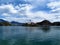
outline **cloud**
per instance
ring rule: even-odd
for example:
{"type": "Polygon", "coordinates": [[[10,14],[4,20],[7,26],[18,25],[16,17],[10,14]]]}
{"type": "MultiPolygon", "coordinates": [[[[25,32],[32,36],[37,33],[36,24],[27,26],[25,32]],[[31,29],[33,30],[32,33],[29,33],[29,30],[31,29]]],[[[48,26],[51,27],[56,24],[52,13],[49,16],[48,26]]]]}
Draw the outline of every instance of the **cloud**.
{"type": "MultiPolygon", "coordinates": [[[[0,9],[1,11],[0,11],[0,15],[6,18],[2,18],[10,21],[14,21],[14,20],[18,21],[17,19],[19,18],[19,19],[27,17],[25,16],[24,12],[25,8],[22,7],[21,9],[20,6],[15,6],[11,4],[5,5],[4,3],[3,5],[0,5],[0,9]],[[8,18],[8,17],[10,17],[8,18]],[[22,12],[23,11],[23,12],[22,12]]],[[[20,21],[20,20],[19,21],[20,21]]]]}
{"type": "Polygon", "coordinates": [[[17,10],[15,10],[12,4],[4,5],[4,4],[0,6],[1,11],[2,9],[9,13],[17,13],[17,10]]]}
{"type": "Polygon", "coordinates": [[[33,0],[19,0],[21,1],[17,0],[19,1],[14,0],[10,1],[12,0],[7,0],[5,1],[1,0],[1,2],[3,2],[0,6],[0,11],[1,9],[0,14],[0,16],[3,16],[1,18],[9,21],[13,21],[24,22],[29,22],[27,21],[32,20],[32,22],[39,22],[43,20],[48,20],[52,22],[56,21],[60,21],[60,1],[58,0],[35,0],[37,1],[33,0]],[[3,4],[6,2],[8,4],[3,4]],[[10,4],[10,2],[11,2],[11,3],[10,4]],[[24,2],[24,3],[23,4],[23,2],[24,2]],[[21,5],[21,3],[22,3],[22,4],[21,5]],[[17,5],[16,6],[16,4],[17,4],[17,5]]]}
{"type": "Polygon", "coordinates": [[[1,18],[10,22],[13,21],[21,22],[22,23],[26,23],[28,19],[29,18],[22,18],[10,17],[4,17],[6,18],[1,18]]]}
{"type": "Polygon", "coordinates": [[[60,12],[60,1],[54,1],[56,2],[52,2],[48,4],[48,7],[52,9],[52,12],[60,12]]]}
{"type": "MultiPolygon", "coordinates": [[[[59,0],[57,1],[57,0],[49,0],[48,2],[47,0],[41,0],[41,1],[40,0],[37,0],[37,1],[32,0],[34,1],[30,0],[30,2],[33,4],[31,6],[32,6],[32,8],[29,8],[28,15],[29,15],[29,18],[31,16],[31,17],[34,17],[32,18],[33,20],[34,18],[38,17],[39,20],[43,20],[43,19],[50,20],[51,22],[54,22],[54,21],[60,21],[60,1],[59,0]],[[35,12],[32,12],[31,9],[33,9],[34,7],[35,9],[39,9],[39,8],[42,8],[40,10],[36,11],[34,10],[35,12]],[[45,7],[46,6],[46,8],[45,8],[46,10],[45,11],[41,10],[43,8],[44,9],[43,7],[45,7]],[[48,9],[52,9],[47,12],[46,12],[48,9]],[[32,3],[32,2],[36,2],[36,3],[32,3]],[[36,6],[37,8],[35,8],[36,6]],[[43,2],[44,2],[44,3],[43,2]],[[47,8],[47,9],[46,8],[47,8]]],[[[37,20],[36,18],[35,20],[37,20]]]]}
{"type": "Polygon", "coordinates": [[[53,1],[55,2],[51,2],[47,4],[49,8],[53,9],[50,11],[50,13],[54,15],[55,19],[54,17],[53,21],[60,21],[60,1],[53,1]]]}

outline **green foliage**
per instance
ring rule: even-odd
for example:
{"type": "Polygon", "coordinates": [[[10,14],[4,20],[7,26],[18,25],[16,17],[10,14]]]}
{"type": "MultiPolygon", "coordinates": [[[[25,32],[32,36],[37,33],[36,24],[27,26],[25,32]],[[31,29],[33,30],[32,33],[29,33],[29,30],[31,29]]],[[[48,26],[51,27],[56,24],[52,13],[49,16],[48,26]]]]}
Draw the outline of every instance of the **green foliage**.
{"type": "Polygon", "coordinates": [[[0,22],[0,26],[10,26],[12,25],[8,22],[0,22]]]}

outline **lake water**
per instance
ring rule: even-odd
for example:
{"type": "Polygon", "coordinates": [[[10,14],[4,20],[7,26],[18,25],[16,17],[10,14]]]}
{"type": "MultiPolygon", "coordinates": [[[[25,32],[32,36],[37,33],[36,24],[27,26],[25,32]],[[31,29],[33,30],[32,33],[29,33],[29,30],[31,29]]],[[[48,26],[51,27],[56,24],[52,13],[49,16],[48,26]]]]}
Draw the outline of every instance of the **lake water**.
{"type": "Polygon", "coordinates": [[[0,45],[60,45],[60,26],[56,26],[44,27],[29,27],[15,26],[0,26],[0,45]]]}

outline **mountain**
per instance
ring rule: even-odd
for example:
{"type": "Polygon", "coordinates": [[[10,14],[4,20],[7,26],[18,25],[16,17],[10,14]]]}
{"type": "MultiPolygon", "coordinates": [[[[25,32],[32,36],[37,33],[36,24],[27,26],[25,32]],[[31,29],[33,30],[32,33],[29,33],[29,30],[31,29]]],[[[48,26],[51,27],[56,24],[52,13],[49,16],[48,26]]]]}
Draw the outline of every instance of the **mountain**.
{"type": "Polygon", "coordinates": [[[20,26],[24,25],[24,23],[20,23],[15,21],[11,21],[13,22],[9,22],[14,26],[20,26]]]}
{"type": "Polygon", "coordinates": [[[13,21],[11,23],[12,25],[19,26],[60,26],[60,22],[55,22],[51,23],[51,22],[47,20],[43,20],[42,22],[38,22],[36,23],[32,22],[26,23],[21,23],[13,21]]]}
{"type": "Polygon", "coordinates": [[[52,25],[55,26],[60,26],[60,22],[53,22],[52,25]]]}
{"type": "Polygon", "coordinates": [[[0,26],[60,26],[60,22],[55,22],[51,23],[51,22],[47,20],[43,20],[42,22],[33,23],[35,22],[23,23],[17,22],[15,21],[9,22],[2,19],[0,19],[0,26]]]}
{"type": "Polygon", "coordinates": [[[26,23],[22,26],[39,26],[35,23],[31,22],[32,23],[26,23]]]}
{"type": "Polygon", "coordinates": [[[2,19],[0,19],[0,26],[10,26],[11,24],[9,22],[2,19]]]}
{"type": "Polygon", "coordinates": [[[2,19],[0,19],[0,22],[8,22],[2,19]]]}
{"type": "Polygon", "coordinates": [[[42,26],[46,25],[44,26],[51,26],[53,24],[51,22],[47,20],[43,20],[42,22],[38,22],[37,24],[42,26]]]}

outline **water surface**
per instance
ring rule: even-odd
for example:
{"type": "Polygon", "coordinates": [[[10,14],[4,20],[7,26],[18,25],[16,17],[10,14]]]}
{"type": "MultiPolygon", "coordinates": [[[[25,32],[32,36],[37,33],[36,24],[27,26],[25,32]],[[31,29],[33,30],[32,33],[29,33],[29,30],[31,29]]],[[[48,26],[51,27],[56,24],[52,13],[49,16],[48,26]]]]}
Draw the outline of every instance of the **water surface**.
{"type": "Polygon", "coordinates": [[[60,45],[60,26],[56,26],[44,27],[29,27],[15,26],[0,26],[0,45],[60,45]]]}

